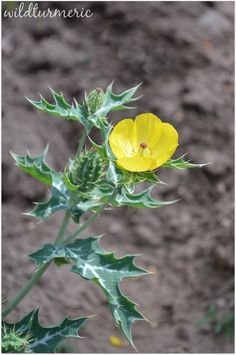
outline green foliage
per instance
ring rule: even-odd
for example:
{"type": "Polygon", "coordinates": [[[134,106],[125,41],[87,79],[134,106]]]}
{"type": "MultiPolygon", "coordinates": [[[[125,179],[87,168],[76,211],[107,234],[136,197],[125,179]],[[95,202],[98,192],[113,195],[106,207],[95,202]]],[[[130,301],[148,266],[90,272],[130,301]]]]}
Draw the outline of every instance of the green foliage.
{"type": "Polygon", "coordinates": [[[58,175],[54,175],[52,181],[51,191],[51,195],[50,199],[46,202],[40,203],[36,203],[37,206],[33,211],[26,213],[26,215],[38,218],[41,220],[45,220],[46,219],[52,214],[60,210],[67,208],[69,203],[69,191],[63,181],[63,180],[62,176],[58,175]]]}
{"type": "Polygon", "coordinates": [[[80,328],[88,318],[85,317],[76,319],[69,319],[67,316],[62,323],[53,327],[43,327],[40,323],[38,319],[38,314],[39,312],[37,308],[31,312],[25,317],[20,321],[16,323],[11,323],[3,322],[3,329],[6,329],[7,333],[13,332],[20,334],[21,339],[25,338],[29,339],[27,344],[29,352],[36,353],[54,353],[57,346],[63,341],[67,338],[73,337],[76,338],[80,338],[78,335],[78,331],[80,328]]]}
{"type": "Polygon", "coordinates": [[[221,333],[225,334],[225,337],[230,341],[234,339],[234,313],[232,312],[228,314],[227,314],[222,317],[217,321],[215,326],[214,331],[217,334],[221,334],[221,333]]]}
{"type": "Polygon", "coordinates": [[[59,258],[64,258],[66,262],[71,261],[73,264],[71,271],[78,274],[87,280],[92,280],[102,288],[107,298],[111,312],[116,322],[124,334],[132,345],[131,325],[134,321],[145,319],[137,310],[134,303],[125,296],[120,289],[119,285],[122,279],[129,277],[136,277],[147,274],[148,272],[136,266],[133,261],[135,256],[126,256],[122,258],[116,258],[113,253],[109,253],[100,247],[98,237],[90,237],[85,239],[79,239],[72,243],[67,245],[55,245],[49,244],[45,245],[40,249],[32,254],[30,256],[38,266],[59,258]]]}
{"type": "Polygon", "coordinates": [[[113,93],[111,83],[108,87],[104,95],[99,94],[97,99],[92,98],[92,100],[86,99],[83,105],[78,104],[76,100],[70,105],[64,98],[62,93],[59,94],[50,88],[54,101],[54,103],[50,103],[41,96],[41,100],[37,101],[29,99],[28,100],[32,105],[41,111],[64,119],[73,120],[80,122],[86,129],[88,133],[94,125],[95,126],[100,129],[106,125],[106,120],[105,118],[108,113],[115,110],[120,110],[128,108],[127,104],[128,104],[138,99],[133,97],[136,91],[140,85],[125,91],[118,95],[113,93]]]}
{"type": "Polygon", "coordinates": [[[59,94],[50,88],[54,101],[53,105],[50,103],[40,95],[41,99],[38,101],[32,100],[27,98],[31,104],[42,112],[69,120],[74,120],[80,122],[89,132],[92,127],[92,123],[87,119],[87,115],[86,108],[81,105],[79,105],[76,101],[70,105],[71,104],[67,103],[62,93],[59,94]]]}
{"type": "Polygon", "coordinates": [[[117,206],[125,205],[130,207],[143,208],[154,208],[161,207],[177,202],[177,200],[173,201],[159,201],[152,198],[150,194],[152,190],[152,187],[146,190],[145,190],[140,193],[136,194],[132,194],[127,192],[123,188],[121,193],[117,194],[113,202],[112,201],[112,205],[117,206]]]}
{"type": "Polygon", "coordinates": [[[212,330],[215,334],[219,334],[223,333],[228,340],[230,341],[234,339],[234,313],[232,312],[229,313],[224,315],[218,315],[217,307],[213,303],[208,309],[205,317],[197,322],[198,327],[202,328],[205,326],[210,326],[212,330]]]}
{"type": "Polygon", "coordinates": [[[190,160],[184,160],[184,158],[186,155],[185,153],[184,155],[176,159],[172,159],[168,160],[165,164],[162,165],[162,167],[171,168],[185,169],[186,168],[199,168],[209,164],[201,164],[191,163],[190,160]]]}
{"type": "Polygon", "coordinates": [[[63,176],[54,176],[51,188],[51,196],[49,200],[45,202],[40,203],[36,203],[36,208],[32,211],[24,214],[30,216],[35,217],[41,220],[44,220],[54,213],[64,209],[68,209],[75,223],[79,223],[81,215],[87,211],[95,208],[100,206],[103,200],[92,200],[90,201],[81,197],[77,191],[70,191],[67,187],[63,180],[63,176]]]}
{"type": "Polygon", "coordinates": [[[53,176],[57,175],[58,176],[60,174],[48,167],[48,166],[45,162],[45,158],[48,150],[48,146],[46,148],[42,154],[43,155],[35,156],[37,157],[32,157],[28,154],[24,156],[17,155],[12,152],[11,153],[12,156],[15,161],[15,163],[19,168],[39,181],[48,185],[51,185],[52,183],[53,176]]]}
{"type": "Polygon", "coordinates": [[[108,87],[105,93],[103,104],[99,111],[98,110],[98,115],[103,116],[105,117],[108,113],[114,111],[119,110],[130,109],[134,107],[126,106],[130,103],[135,101],[139,99],[139,97],[134,98],[134,95],[141,84],[138,85],[121,93],[122,94],[117,94],[113,93],[112,89],[113,87],[113,83],[111,83],[108,87]]]}

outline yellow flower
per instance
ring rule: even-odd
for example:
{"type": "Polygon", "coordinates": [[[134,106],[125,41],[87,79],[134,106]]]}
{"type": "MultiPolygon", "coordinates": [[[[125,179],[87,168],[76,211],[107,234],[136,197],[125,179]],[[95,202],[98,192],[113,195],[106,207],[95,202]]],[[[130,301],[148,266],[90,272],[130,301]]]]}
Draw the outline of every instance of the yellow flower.
{"type": "Polygon", "coordinates": [[[164,164],[174,153],[178,145],[178,134],[174,127],[168,123],[164,123],[156,116],[150,113],[146,113],[137,116],[135,120],[129,119],[124,119],[117,124],[113,129],[109,137],[109,142],[113,153],[116,157],[118,166],[128,171],[137,172],[151,171],[164,164]]]}

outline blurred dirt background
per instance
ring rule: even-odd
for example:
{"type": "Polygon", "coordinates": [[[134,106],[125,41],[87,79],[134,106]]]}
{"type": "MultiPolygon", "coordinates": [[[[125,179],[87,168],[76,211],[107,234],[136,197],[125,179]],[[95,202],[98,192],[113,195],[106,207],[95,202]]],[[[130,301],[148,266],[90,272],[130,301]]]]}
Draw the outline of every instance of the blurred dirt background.
{"type": "MultiPolygon", "coordinates": [[[[39,19],[19,18],[3,19],[3,95],[2,148],[3,170],[3,292],[6,298],[12,298],[33,273],[34,266],[26,255],[45,243],[52,241],[63,216],[60,212],[41,225],[20,213],[32,209],[32,202],[45,200],[49,194],[44,187],[22,172],[15,166],[9,154],[10,150],[22,155],[28,150],[33,154],[40,154],[48,142],[50,146],[47,162],[57,169],[63,169],[68,157],[72,157],[79,140],[80,127],[75,123],[48,116],[33,109],[23,96],[37,98],[39,92],[50,100],[48,85],[62,91],[68,100],[82,100],[84,92],[99,87],[105,88],[114,79],[116,93],[143,82],[139,92],[142,96],[134,110],[113,115],[112,118],[134,117],[136,113],[152,112],[175,126],[179,130],[180,142],[176,157],[188,152],[192,160],[198,162],[212,162],[210,166],[197,170],[160,170],[160,176],[168,185],[156,188],[156,197],[167,200],[179,198],[178,204],[155,210],[137,210],[122,208],[106,212],[84,235],[106,233],[101,245],[109,250],[116,250],[119,256],[129,253],[142,253],[135,262],[157,274],[122,283],[123,290],[139,304],[139,309],[153,323],[137,322],[133,328],[134,342],[141,353],[222,353],[233,352],[233,344],[223,334],[215,335],[210,323],[201,329],[196,324],[198,320],[204,318],[209,307],[216,304],[219,317],[233,312],[233,82],[233,2],[222,1],[216,2],[66,2],[39,2],[40,9],[90,8],[94,14],[90,19],[75,19],[51,18],[39,19]]],[[[40,306],[41,322],[47,326],[62,320],[65,315],[72,317],[96,314],[81,332],[85,339],[68,341],[70,352],[91,353],[134,353],[134,349],[127,345],[117,348],[110,344],[108,337],[112,335],[121,336],[108,310],[104,294],[93,283],[80,279],[64,267],[59,270],[52,264],[50,269],[8,319],[17,320],[34,307],[40,306]]]]}

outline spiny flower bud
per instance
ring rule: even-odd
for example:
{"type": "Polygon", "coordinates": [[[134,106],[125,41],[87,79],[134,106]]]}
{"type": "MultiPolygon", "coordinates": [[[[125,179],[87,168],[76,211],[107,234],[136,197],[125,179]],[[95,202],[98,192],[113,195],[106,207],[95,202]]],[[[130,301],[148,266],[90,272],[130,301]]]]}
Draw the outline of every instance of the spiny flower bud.
{"type": "Polygon", "coordinates": [[[87,108],[90,113],[94,113],[101,108],[102,105],[104,101],[104,93],[102,89],[100,88],[96,88],[96,89],[89,93],[88,97],[86,98],[86,102],[87,108]]]}
{"type": "Polygon", "coordinates": [[[101,178],[103,165],[102,167],[103,162],[101,158],[98,153],[91,150],[89,150],[82,155],[79,159],[72,161],[69,168],[69,172],[68,176],[72,184],[78,186],[78,189],[82,192],[86,192],[101,178]]]}
{"type": "Polygon", "coordinates": [[[7,329],[4,325],[2,335],[2,352],[5,353],[29,353],[31,352],[29,348],[30,338],[29,336],[21,336],[21,334],[14,331],[15,330],[7,329]]]}

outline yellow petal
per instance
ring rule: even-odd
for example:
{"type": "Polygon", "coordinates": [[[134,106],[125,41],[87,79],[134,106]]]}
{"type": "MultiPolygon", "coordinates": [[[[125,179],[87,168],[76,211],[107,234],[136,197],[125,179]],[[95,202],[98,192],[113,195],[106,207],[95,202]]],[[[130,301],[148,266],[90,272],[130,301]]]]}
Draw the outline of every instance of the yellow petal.
{"type": "Polygon", "coordinates": [[[134,147],[131,138],[131,131],[134,124],[134,121],[131,119],[124,119],[118,123],[113,129],[109,137],[109,142],[112,151],[117,158],[127,157],[132,155],[134,151],[134,147]]]}
{"type": "Polygon", "coordinates": [[[145,114],[138,115],[135,120],[135,123],[132,130],[132,139],[135,141],[136,145],[136,150],[139,148],[140,144],[145,143],[147,144],[148,148],[152,149],[157,143],[162,133],[162,122],[158,117],[153,114],[149,113],[145,113],[145,114]]]}
{"type": "Polygon", "coordinates": [[[109,335],[109,340],[111,344],[112,345],[116,347],[121,347],[125,345],[124,341],[120,338],[116,336],[112,335],[110,337],[109,335]]]}
{"type": "Polygon", "coordinates": [[[117,160],[117,165],[122,168],[129,171],[136,172],[142,172],[150,170],[153,170],[153,168],[150,168],[155,164],[155,160],[151,157],[145,157],[135,156],[133,157],[125,158],[121,158],[117,160]]]}
{"type": "MultiPolygon", "coordinates": [[[[170,159],[174,153],[178,145],[175,147],[174,147],[171,149],[165,152],[160,155],[155,159],[153,164],[150,166],[150,170],[153,170],[163,165],[166,161],[170,159]]],[[[152,157],[153,159],[153,156],[152,157]]]]}
{"type": "Polygon", "coordinates": [[[160,158],[161,161],[163,159],[159,156],[165,155],[170,157],[167,160],[173,155],[178,145],[178,134],[175,128],[171,125],[167,123],[163,123],[162,127],[162,133],[158,141],[152,150],[152,156],[155,157],[155,160],[160,158]]]}

